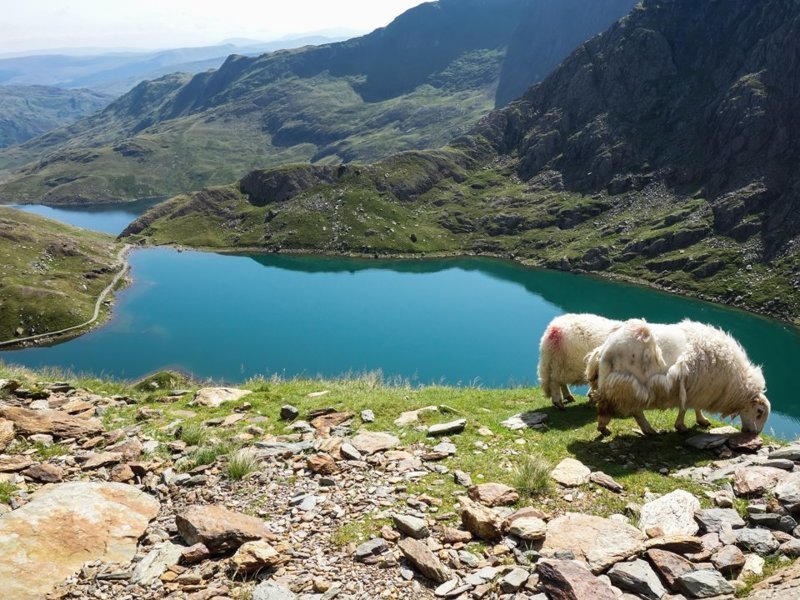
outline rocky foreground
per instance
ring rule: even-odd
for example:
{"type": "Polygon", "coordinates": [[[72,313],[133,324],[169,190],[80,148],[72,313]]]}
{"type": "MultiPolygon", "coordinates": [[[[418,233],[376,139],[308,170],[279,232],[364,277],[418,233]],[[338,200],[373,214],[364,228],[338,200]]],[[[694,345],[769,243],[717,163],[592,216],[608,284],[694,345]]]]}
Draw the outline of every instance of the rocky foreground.
{"type": "MultiPolygon", "coordinates": [[[[375,413],[323,408],[308,411],[274,402],[269,416],[257,410],[254,391],[235,389],[164,390],[152,399],[97,394],[65,383],[26,383],[0,379],[0,582],[5,599],[117,598],[254,599],[408,598],[589,599],[730,598],[735,595],[774,600],[796,598],[800,593],[800,563],[789,566],[800,553],[800,445],[776,446],[726,428],[685,438],[685,452],[705,451],[710,459],[678,470],[660,467],[670,493],[635,492],[605,473],[567,455],[546,474],[538,492],[489,481],[468,467],[497,437],[476,418],[463,418],[440,406],[397,412],[389,431],[377,431],[375,413]],[[209,440],[226,432],[236,451],[200,457],[209,440]],[[188,425],[205,411],[216,411],[196,429],[188,425]],[[600,517],[600,504],[625,509],[600,517]],[[276,421],[289,433],[266,433],[276,421]],[[459,441],[477,435],[471,452],[459,441]],[[169,409],[181,399],[187,399],[189,408],[169,409]],[[162,425],[164,415],[179,418],[162,425]]],[[[548,412],[540,409],[503,420],[503,427],[514,431],[516,446],[557,433],[548,429],[548,412]]],[[[326,389],[306,395],[308,404],[325,405],[326,389]]],[[[617,455],[620,463],[636,460],[623,450],[617,455]]]]}

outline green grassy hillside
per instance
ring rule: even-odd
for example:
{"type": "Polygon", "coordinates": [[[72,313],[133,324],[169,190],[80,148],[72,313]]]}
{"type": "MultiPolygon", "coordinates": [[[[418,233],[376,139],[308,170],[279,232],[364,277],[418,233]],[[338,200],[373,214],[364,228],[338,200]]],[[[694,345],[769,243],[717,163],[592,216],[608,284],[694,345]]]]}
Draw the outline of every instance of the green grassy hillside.
{"type": "Polygon", "coordinates": [[[0,341],[29,336],[74,326],[91,318],[96,299],[100,293],[112,280],[118,269],[115,264],[120,245],[110,236],[78,229],[13,209],[0,208],[0,341]]]}

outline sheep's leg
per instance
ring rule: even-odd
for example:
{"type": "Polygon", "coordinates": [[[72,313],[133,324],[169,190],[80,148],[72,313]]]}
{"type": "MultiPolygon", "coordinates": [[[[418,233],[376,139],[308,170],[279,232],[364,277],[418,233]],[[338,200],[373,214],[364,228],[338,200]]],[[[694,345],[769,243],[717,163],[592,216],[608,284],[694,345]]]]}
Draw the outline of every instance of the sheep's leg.
{"type": "Polygon", "coordinates": [[[551,398],[553,405],[559,409],[564,410],[564,402],[562,396],[561,388],[560,384],[552,383],[550,387],[551,398]]]}
{"type": "Polygon", "coordinates": [[[643,434],[648,435],[653,435],[657,433],[652,427],[646,418],[642,410],[637,410],[633,415],[643,434]]]}
{"type": "Polygon", "coordinates": [[[569,403],[575,402],[575,398],[571,393],[567,385],[563,383],[560,387],[564,398],[564,403],[568,404],[569,403]]]}
{"type": "Polygon", "coordinates": [[[686,412],[686,408],[680,408],[678,414],[676,421],[674,426],[676,430],[680,432],[684,432],[688,429],[684,421],[686,412]]]}
{"type": "Polygon", "coordinates": [[[695,409],[695,412],[697,425],[703,428],[707,428],[711,426],[711,422],[703,415],[701,409],[695,409]]]}
{"type": "Polygon", "coordinates": [[[597,394],[594,395],[597,402],[598,410],[598,415],[597,420],[598,424],[597,428],[602,436],[607,436],[611,435],[611,431],[608,426],[613,415],[613,409],[608,402],[606,402],[597,394]]]}

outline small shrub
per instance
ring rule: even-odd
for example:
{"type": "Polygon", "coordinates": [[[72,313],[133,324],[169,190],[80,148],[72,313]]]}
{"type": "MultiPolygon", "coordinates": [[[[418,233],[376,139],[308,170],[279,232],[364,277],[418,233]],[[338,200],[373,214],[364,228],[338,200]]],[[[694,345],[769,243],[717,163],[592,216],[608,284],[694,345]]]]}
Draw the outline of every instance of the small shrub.
{"type": "Polygon", "coordinates": [[[552,470],[552,466],[548,460],[541,456],[536,454],[528,454],[523,457],[516,469],[514,481],[514,485],[520,494],[526,497],[531,497],[545,494],[550,490],[551,484],[550,471],[552,470]]]}
{"type": "Polygon", "coordinates": [[[243,449],[229,455],[226,471],[229,477],[234,480],[240,480],[250,473],[257,469],[257,461],[252,451],[243,449]]]}
{"type": "Polygon", "coordinates": [[[203,425],[198,423],[184,423],[178,432],[178,438],[190,446],[197,446],[202,444],[206,440],[207,432],[203,425]]]}

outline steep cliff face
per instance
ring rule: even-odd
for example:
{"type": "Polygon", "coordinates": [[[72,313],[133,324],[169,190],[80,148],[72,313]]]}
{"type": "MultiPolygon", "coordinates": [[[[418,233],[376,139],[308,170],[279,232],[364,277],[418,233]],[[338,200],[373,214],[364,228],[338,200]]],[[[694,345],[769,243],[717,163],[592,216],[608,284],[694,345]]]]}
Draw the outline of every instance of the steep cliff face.
{"type": "Polygon", "coordinates": [[[556,171],[567,189],[584,192],[604,190],[614,194],[641,189],[657,180],[682,193],[711,199],[715,231],[743,239],[760,230],[771,252],[800,232],[799,197],[800,137],[800,2],[794,0],[745,1],[647,0],[604,34],[591,40],[570,56],[553,74],[506,109],[493,113],[476,129],[477,139],[464,140],[464,146],[479,149],[481,141],[488,141],[493,152],[514,157],[518,175],[527,181],[543,171],[556,171]]]}

